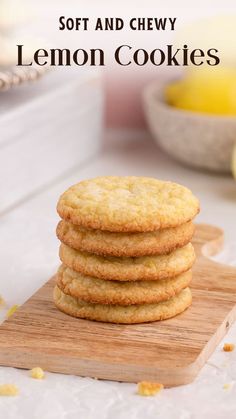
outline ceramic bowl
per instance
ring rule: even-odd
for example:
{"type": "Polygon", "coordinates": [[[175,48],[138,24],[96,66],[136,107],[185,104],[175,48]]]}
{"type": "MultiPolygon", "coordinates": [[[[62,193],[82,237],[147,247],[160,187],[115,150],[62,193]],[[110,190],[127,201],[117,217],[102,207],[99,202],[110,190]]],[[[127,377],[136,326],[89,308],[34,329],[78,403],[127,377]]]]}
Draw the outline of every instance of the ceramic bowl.
{"type": "Polygon", "coordinates": [[[164,96],[165,86],[155,83],[148,86],[144,92],[144,104],[146,116],[150,129],[157,143],[170,155],[180,161],[192,167],[221,172],[230,172],[231,168],[231,159],[233,146],[236,142],[236,117],[218,116],[182,110],[169,106],[165,101],[164,96]]]}

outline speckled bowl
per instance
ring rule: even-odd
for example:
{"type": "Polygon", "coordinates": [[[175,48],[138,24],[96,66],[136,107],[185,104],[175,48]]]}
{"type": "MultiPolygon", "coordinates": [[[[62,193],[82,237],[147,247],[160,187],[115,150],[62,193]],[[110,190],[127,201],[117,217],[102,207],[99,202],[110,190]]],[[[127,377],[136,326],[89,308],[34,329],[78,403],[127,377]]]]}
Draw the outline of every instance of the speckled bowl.
{"type": "Polygon", "coordinates": [[[144,104],[147,120],[151,131],[155,139],[162,148],[172,156],[182,162],[190,166],[198,168],[221,172],[230,172],[232,150],[233,146],[236,142],[236,117],[232,117],[208,115],[190,111],[180,110],[170,106],[165,102],[164,95],[165,86],[155,83],[148,86],[144,92],[144,104]]]}

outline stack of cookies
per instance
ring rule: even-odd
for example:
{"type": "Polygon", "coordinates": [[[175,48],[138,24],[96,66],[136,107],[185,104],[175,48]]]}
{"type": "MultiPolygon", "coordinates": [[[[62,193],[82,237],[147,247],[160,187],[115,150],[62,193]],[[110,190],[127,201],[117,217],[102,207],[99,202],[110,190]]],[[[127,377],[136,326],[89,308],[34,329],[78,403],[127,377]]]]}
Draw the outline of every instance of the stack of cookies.
{"type": "Polygon", "coordinates": [[[190,190],[180,185],[151,178],[133,177],[100,177],[78,183],[67,190],[59,199],[57,210],[62,219],[58,224],[57,235],[61,242],[60,257],[62,263],[57,273],[57,284],[54,290],[54,300],[57,307],[64,312],[72,316],[105,322],[122,323],[137,323],[161,320],[172,317],[184,311],[191,303],[192,299],[189,284],[191,280],[191,268],[195,260],[195,255],[191,240],[194,232],[193,219],[199,211],[199,203],[190,190]]]}

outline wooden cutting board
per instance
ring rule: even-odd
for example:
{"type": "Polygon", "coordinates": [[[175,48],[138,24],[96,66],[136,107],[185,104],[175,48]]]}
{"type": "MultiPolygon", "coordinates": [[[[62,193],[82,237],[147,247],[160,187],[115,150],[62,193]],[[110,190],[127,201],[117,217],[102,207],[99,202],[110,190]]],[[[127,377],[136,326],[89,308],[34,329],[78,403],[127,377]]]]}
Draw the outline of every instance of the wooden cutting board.
{"type": "Polygon", "coordinates": [[[162,382],[165,386],[174,386],[192,382],[198,373],[236,318],[236,268],[220,265],[206,258],[220,250],[223,242],[223,233],[220,229],[206,225],[198,225],[193,242],[198,256],[192,284],[193,304],[187,311],[172,319],[154,323],[135,325],[115,325],[76,319],[62,313],[55,308],[52,300],[53,278],[49,281],[24,304],[10,319],[6,320],[0,328],[0,365],[28,368],[39,366],[48,371],[79,375],[119,381],[136,382],[143,380],[162,382]]]}

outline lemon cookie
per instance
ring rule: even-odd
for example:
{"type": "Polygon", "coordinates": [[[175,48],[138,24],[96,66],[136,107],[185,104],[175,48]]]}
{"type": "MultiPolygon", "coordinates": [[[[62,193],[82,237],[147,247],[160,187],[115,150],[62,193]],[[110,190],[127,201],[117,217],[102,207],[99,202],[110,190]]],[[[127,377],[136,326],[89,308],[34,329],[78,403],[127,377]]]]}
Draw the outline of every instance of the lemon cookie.
{"type": "Polygon", "coordinates": [[[170,279],[155,281],[132,281],[127,282],[117,281],[109,281],[91,277],[85,276],[63,265],[58,269],[57,276],[57,284],[64,294],[70,295],[84,301],[93,303],[127,305],[151,303],[156,303],[167,300],[177,294],[183,289],[187,287],[191,281],[192,275],[191,270],[178,276],[170,279]]]}
{"type": "Polygon", "coordinates": [[[109,280],[131,281],[140,280],[153,280],[164,279],[176,276],[190,269],[195,261],[195,253],[191,242],[185,246],[172,252],[168,255],[146,256],[133,258],[129,257],[98,256],[90,253],[82,252],[71,248],[66,245],[61,244],[59,253],[61,261],[67,266],[74,270],[82,273],[86,275],[109,280]]]}
{"type": "Polygon", "coordinates": [[[129,305],[130,306],[94,304],[85,302],[65,294],[56,286],[54,289],[54,302],[58,309],[72,316],[91,320],[114,323],[122,323],[127,324],[148,322],[162,320],[173,317],[182,312],[191,305],[192,299],[190,288],[186,288],[174,297],[166,301],[155,304],[129,305]]]}
{"type": "Polygon", "coordinates": [[[138,177],[99,177],[94,179],[82,181],[68,189],[60,198],[57,207],[59,215],[64,219],[72,223],[83,227],[116,232],[144,232],[173,227],[183,224],[193,219],[199,211],[199,203],[197,199],[190,190],[183,186],[170,182],[157,180],[152,178],[138,177]]]}
{"type": "Polygon", "coordinates": [[[75,249],[100,255],[125,256],[139,256],[159,254],[167,254],[174,250],[187,244],[192,238],[194,231],[194,226],[192,222],[185,223],[177,227],[143,233],[118,233],[91,229],[87,229],[72,224],[63,220],[58,223],[57,230],[57,237],[65,244],[75,249]]]}

